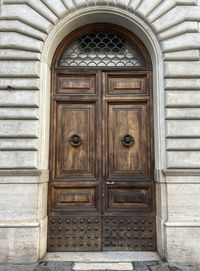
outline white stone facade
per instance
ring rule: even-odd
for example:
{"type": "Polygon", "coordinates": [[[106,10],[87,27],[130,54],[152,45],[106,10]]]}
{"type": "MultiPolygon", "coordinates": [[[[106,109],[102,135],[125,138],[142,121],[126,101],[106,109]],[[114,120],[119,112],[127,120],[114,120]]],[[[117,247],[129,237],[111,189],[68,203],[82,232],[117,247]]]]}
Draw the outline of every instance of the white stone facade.
{"type": "Polygon", "coordinates": [[[0,160],[0,262],[4,263],[9,262],[16,263],[35,262],[45,255],[46,251],[47,225],[47,200],[50,100],[50,68],[53,55],[57,47],[64,37],[73,30],[88,23],[101,22],[115,23],[125,27],[133,32],[143,41],[150,53],[153,64],[155,153],[156,165],[155,173],[157,214],[157,241],[158,251],[162,257],[171,262],[200,263],[200,0],[194,0],[14,0],[1,0],[0,17],[0,160]]]}

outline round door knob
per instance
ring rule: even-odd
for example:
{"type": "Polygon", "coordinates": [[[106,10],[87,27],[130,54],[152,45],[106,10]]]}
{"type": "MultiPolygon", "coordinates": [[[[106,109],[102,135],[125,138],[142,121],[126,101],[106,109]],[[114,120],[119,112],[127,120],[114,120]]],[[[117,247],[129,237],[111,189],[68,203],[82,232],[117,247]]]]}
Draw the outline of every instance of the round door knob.
{"type": "Polygon", "coordinates": [[[123,145],[127,147],[131,147],[129,146],[133,145],[134,141],[135,141],[133,136],[129,134],[125,134],[121,139],[123,145]]]}
{"type": "Polygon", "coordinates": [[[81,145],[82,141],[81,137],[79,135],[75,134],[73,134],[69,139],[69,141],[72,146],[76,147],[80,145],[81,145]]]}

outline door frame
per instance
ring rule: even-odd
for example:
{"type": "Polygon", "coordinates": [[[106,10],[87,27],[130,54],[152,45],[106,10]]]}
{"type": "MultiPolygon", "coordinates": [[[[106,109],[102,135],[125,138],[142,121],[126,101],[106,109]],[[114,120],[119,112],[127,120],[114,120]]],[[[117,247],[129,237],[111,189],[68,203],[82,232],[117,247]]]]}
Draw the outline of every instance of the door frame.
{"type": "MultiPolygon", "coordinates": [[[[76,30],[71,33],[61,42],[56,51],[53,58],[52,65],[52,73],[51,96],[51,120],[52,120],[54,113],[52,109],[53,99],[53,91],[56,87],[56,73],[63,74],[67,72],[71,72],[73,71],[80,72],[85,71],[85,72],[101,70],[102,72],[111,71],[122,71],[124,72],[128,71],[139,72],[146,71],[151,73],[151,80],[150,84],[151,84],[150,90],[152,96],[152,65],[150,56],[146,48],[142,42],[132,33],[128,30],[122,27],[111,24],[102,24],[96,23],[94,24],[90,24],[80,28],[76,30]],[[89,32],[96,30],[105,30],[114,31],[120,33],[126,37],[138,46],[145,60],[146,65],[143,67],[96,67],[58,67],[58,62],[60,58],[68,44],[74,40],[78,37],[89,32]],[[117,26],[117,31],[115,30],[117,26]]],[[[53,162],[52,147],[54,143],[51,136],[50,139],[50,179],[52,175],[53,162]]],[[[155,186],[153,186],[154,193],[153,202],[153,208],[155,211],[155,186]]],[[[153,115],[152,113],[151,120],[151,132],[153,132],[153,115]]],[[[152,142],[151,147],[151,151],[154,157],[154,147],[152,142]]],[[[152,97],[150,105],[151,107],[151,112],[153,113],[153,108],[152,97]]],[[[53,128],[52,121],[51,122],[51,135],[53,128]]],[[[50,197],[47,198],[50,200],[50,197]]],[[[154,168],[154,162],[153,165],[154,168]]]]}

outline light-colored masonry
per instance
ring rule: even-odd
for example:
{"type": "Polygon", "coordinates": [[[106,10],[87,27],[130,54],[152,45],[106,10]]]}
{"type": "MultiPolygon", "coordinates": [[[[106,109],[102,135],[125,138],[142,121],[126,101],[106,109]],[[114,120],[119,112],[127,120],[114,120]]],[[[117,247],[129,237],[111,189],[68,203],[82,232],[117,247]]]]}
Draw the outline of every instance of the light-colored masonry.
{"type": "Polygon", "coordinates": [[[47,203],[49,124],[50,66],[55,49],[63,38],[74,29],[85,24],[95,22],[107,22],[119,24],[131,30],[144,42],[152,57],[154,73],[155,154],[156,162],[155,178],[157,194],[157,234],[158,252],[169,261],[184,262],[200,262],[200,56],[200,1],[190,0],[5,0],[1,0],[0,21],[0,162],[0,262],[33,262],[38,260],[46,253],[47,215],[46,207],[47,203]]]}

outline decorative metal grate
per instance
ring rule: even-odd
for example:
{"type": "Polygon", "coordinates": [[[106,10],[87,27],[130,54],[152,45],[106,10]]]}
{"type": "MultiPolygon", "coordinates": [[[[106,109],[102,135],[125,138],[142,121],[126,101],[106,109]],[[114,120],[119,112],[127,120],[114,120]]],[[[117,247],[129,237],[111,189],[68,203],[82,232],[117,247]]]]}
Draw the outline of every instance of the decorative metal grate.
{"type": "Polygon", "coordinates": [[[145,64],[144,58],[136,45],[132,43],[123,36],[119,34],[112,32],[106,32],[101,31],[97,32],[92,32],[87,34],[80,37],[76,40],[71,43],[66,49],[59,62],[59,66],[144,66],[145,64]]]}

